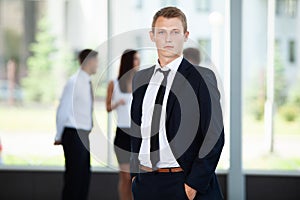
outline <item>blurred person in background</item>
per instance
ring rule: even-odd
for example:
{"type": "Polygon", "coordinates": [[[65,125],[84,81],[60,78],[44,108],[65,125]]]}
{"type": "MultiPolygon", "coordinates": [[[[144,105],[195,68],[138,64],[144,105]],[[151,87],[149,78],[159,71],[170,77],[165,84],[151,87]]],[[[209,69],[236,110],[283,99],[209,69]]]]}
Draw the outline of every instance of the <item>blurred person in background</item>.
{"type": "Polygon", "coordinates": [[[189,61],[190,63],[196,66],[198,66],[200,64],[201,60],[201,55],[200,51],[196,48],[195,48],[189,47],[191,48],[187,48],[183,50],[183,57],[189,61]]]}
{"type": "Polygon", "coordinates": [[[112,112],[110,111],[116,110],[117,118],[117,126],[115,140],[114,138],[115,151],[119,166],[120,170],[119,175],[119,181],[118,185],[119,195],[120,200],[132,200],[131,184],[130,173],[129,174],[130,168],[129,162],[130,160],[130,140],[129,129],[131,124],[130,111],[131,104],[132,98],[132,79],[140,64],[140,60],[138,52],[135,50],[127,49],[122,53],[119,69],[119,73],[117,79],[110,81],[108,85],[106,102],[106,106],[107,112],[112,112]]]}
{"type": "MultiPolygon", "coordinates": [[[[212,73],[211,75],[211,70],[205,67],[199,66],[199,65],[201,62],[201,55],[200,51],[196,48],[194,48],[190,47],[183,50],[183,57],[188,60],[191,64],[193,64],[200,73],[205,81],[206,82],[211,82],[213,83],[215,81],[211,81],[212,73]]],[[[217,82],[215,86],[216,88],[217,86],[217,82]]]]}
{"type": "Polygon", "coordinates": [[[64,88],[57,111],[56,120],[57,132],[54,145],[62,145],[63,147],[65,159],[65,164],[64,185],[62,197],[63,200],[84,200],[88,199],[88,192],[90,181],[91,172],[90,169],[89,135],[93,127],[93,104],[94,98],[90,76],[96,73],[98,65],[98,53],[90,49],[85,49],[79,53],[78,58],[80,65],[80,69],[72,76],[68,80],[64,88]]]}

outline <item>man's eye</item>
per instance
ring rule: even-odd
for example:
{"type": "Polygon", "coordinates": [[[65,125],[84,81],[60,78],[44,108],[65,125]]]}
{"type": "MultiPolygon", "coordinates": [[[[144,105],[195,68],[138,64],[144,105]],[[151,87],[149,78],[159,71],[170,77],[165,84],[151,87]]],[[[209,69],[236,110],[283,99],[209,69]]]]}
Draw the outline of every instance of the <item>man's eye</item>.
{"type": "Polygon", "coordinates": [[[159,31],[158,34],[163,34],[165,32],[163,31],[159,31]]]}

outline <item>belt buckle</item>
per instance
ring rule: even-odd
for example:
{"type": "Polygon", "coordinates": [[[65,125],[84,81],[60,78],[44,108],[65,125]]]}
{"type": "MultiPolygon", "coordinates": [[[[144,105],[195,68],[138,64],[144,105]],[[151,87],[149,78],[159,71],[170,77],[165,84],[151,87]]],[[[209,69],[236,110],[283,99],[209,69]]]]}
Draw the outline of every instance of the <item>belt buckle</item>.
{"type": "Polygon", "coordinates": [[[153,173],[156,174],[160,173],[159,172],[159,168],[151,168],[153,173]]]}

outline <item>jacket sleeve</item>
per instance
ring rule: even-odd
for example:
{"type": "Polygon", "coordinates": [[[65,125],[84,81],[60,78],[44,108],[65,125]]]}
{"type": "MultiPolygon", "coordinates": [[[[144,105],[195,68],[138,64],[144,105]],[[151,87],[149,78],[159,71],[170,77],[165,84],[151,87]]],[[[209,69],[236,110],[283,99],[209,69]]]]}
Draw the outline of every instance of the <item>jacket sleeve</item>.
{"type": "Polygon", "coordinates": [[[202,73],[203,81],[200,85],[198,93],[198,97],[200,106],[200,126],[197,134],[202,134],[203,141],[198,155],[194,160],[192,166],[191,170],[186,179],[186,184],[195,189],[201,193],[205,193],[209,187],[211,180],[214,175],[224,144],[224,132],[222,112],[220,101],[220,95],[217,84],[216,78],[213,72],[207,69],[203,75],[202,73]]]}
{"type": "Polygon", "coordinates": [[[137,105],[135,105],[136,99],[136,92],[137,88],[136,87],[137,83],[136,82],[136,78],[137,74],[136,74],[133,79],[132,83],[133,101],[132,99],[131,110],[131,125],[130,129],[131,141],[131,147],[130,166],[130,170],[131,178],[132,178],[137,175],[139,169],[138,158],[138,152],[136,149],[138,137],[138,132],[140,131],[140,127],[139,127],[136,119],[134,110],[136,109],[133,107],[137,105]]]}

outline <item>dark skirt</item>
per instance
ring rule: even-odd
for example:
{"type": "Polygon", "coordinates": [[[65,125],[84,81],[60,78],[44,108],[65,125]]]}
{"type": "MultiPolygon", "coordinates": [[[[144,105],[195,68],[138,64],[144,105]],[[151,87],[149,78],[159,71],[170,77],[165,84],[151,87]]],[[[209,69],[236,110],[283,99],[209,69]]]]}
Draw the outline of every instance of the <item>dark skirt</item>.
{"type": "Polygon", "coordinates": [[[114,147],[117,159],[119,164],[125,164],[130,162],[130,154],[131,148],[130,141],[129,128],[121,128],[117,127],[116,131],[116,135],[114,141],[114,147]]]}

